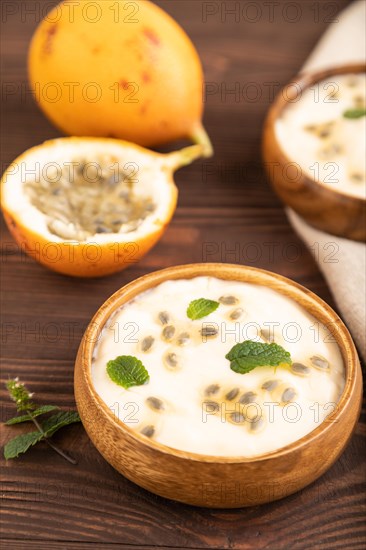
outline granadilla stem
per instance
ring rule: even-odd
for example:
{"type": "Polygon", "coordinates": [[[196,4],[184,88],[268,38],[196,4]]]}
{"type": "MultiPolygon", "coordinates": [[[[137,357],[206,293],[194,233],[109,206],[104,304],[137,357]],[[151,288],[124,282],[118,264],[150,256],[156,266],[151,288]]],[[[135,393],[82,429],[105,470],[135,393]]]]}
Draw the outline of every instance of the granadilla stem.
{"type": "Polygon", "coordinates": [[[210,139],[202,123],[198,123],[194,129],[194,130],[190,136],[194,143],[199,144],[203,146],[203,156],[207,158],[213,156],[213,147],[210,139]]]}
{"type": "Polygon", "coordinates": [[[164,155],[163,161],[162,163],[163,167],[170,169],[174,171],[184,166],[191,164],[195,160],[204,156],[204,151],[202,145],[191,145],[193,146],[186,147],[178,151],[175,151],[164,155]]]}

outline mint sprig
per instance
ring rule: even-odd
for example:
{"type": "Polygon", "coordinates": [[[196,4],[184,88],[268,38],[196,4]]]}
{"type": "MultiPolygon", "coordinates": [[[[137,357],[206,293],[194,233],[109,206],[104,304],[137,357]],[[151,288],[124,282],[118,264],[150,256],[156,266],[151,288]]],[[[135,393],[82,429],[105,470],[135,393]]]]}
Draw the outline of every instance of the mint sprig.
{"type": "MultiPolygon", "coordinates": [[[[50,412],[54,410],[59,409],[59,407],[52,405],[45,405],[33,410],[32,411],[32,415],[33,417],[37,417],[48,412],[50,412]]],[[[29,422],[30,420],[29,414],[24,414],[26,415],[17,416],[10,419],[5,422],[6,425],[12,425],[25,422],[29,422]]]]}
{"type": "Polygon", "coordinates": [[[344,112],[343,115],[344,118],[352,119],[356,119],[366,116],[366,108],[352,108],[354,109],[349,109],[344,112]]]}
{"type": "Polygon", "coordinates": [[[29,392],[25,385],[20,382],[18,378],[7,381],[6,386],[10,396],[16,404],[17,411],[27,413],[12,418],[7,421],[5,425],[10,425],[19,424],[25,422],[33,422],[37,429],[36,431],[25,433],[14,438],[7,443],[4,448],[4,457],[7,459],[15,458],[24,453],[35,444],[43,440],[56,452],[71,463],[76,464],[75,460],[63,451],[50,440],[51,436],[61,428],[70,424],[81,421],[79,415],[76,411],[59,412],[49,417],[43,422],[38,422],[37,417],[60,408],[54,405],[49,405],[37,406],[31,399],[34,395],[29,392]]]}
{"type": "Polygon", "coordinates": [[[23,454],[31,447],[43,439],[43,435],[39,430],[27,433],[18,436],[14,438],[5,445],[4,450],[4,456],[6,460],[16,458],[21,454],[23,454]]]}
{"type": "MultiPolygon", "coordinates": [[[[42,431],[36,430],[38,431],[29,432],[16,437],[6,444],[4,448],[4,457],[7,459],[17,458],[21,454],[25,453],[29,448],[44,439],[51,437],[58,430],[63,427],[80,421],[80,417],[76,411],[68,411],[55,414],[48,418],[44,423],[40,424],[42,431]]],[[[62,456],[65,457],[63,452],[62,456]]],[[[32,420],[29,417],[28,420],[32,420]]]]}
{"type": "Polygon", "coordinates": [[[61,411],[47,418],[42,424],[42,428],[44,432],[46,437],[50,437],[60,429],[73,423],[80,422],[80,417],[77,411],[61,411]]]}
{"type": "Polygon", "coordinates": [[[149,374],[148,372],[140,360],[133,356],[119,356],[112,360],[108,361],[107,366],[107,372],[112,381],[126,389],[131,387],[145,384],[149,379],[149,374]]]}
{"type": "Polygon", "coordinates": [[[272,343],[271,344],[247,340],[243,342],[236,344],[225,357],[230,361],[230,369],[240,374],[245,374],[253,370],[258,367],[268,366],[291,365],[291,354],[278,344],[272,343]]]}
{"type": "Polygon", "coordinates": [[[187,309],[187,315],[191,320],[195,320],[200,319],[207,316],[218,308],[220,304],[216,301],[202,298],[195,300],[191,301],[187,309]]]}

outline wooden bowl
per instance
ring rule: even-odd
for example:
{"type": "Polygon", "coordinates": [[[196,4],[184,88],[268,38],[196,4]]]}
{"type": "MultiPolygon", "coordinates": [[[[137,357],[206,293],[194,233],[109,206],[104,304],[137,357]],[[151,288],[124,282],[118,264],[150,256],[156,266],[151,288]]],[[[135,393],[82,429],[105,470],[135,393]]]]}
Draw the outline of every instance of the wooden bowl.
{"type": "MultiPolygon", "coordinates": [[[[339,236],[359,241],[366,241],[366,200],[348,195],[332,189],[318,182],[303,172],[295,177],[289,165],[294,161],[287,157],[280,145],[275,132],[275,123],[292,98],[290,90],[285,93],[281,92],[275,100],[268,113],[265,123],[263,137],[263,156],[267,173],[270,181],[282,201],[298,213],[311,225],[323,231],[339,236]]],[[[314,73],[301,74],[293,81],[294,85],[291,89],[295,95],[321,81],[334,75],[365,72],[365,66],[361,64],[345,65],[314,73]]]]}
{"type": "Polygon", "coordinates": [[[84,426],[93,443],[106,460],[123,475],[142,487],[167,498],[198,506],[221,508],[232,508],[259,504],[282,498],[301,489],[322,475],[341,454],[348,442],[358,419],[361,404],[362,376],[355,347],[348,331],[334,311],[318,297],[300,285],[279,275],[255,268],[228,264],[193,264],[165,269],[139,278],[119,290],[102,305],[90,323],[80,344],[75,367],[75,395],[78,409],[84,426]],[[279,450],[251,458],[214,457],[177,450],[153,441],[134,431],[116,417],[95,391],[91,377],[91,365],[93,350],[103,327],[115,310],[141,293],[167,280],[192,278],[197,276],[212,276],[227,280],[243,281],[267,286],[293,299],[318,320],[329,327],[341,351],[344,360],[346,377],[345,387],[336,410],[310,434],[279,450]]]}

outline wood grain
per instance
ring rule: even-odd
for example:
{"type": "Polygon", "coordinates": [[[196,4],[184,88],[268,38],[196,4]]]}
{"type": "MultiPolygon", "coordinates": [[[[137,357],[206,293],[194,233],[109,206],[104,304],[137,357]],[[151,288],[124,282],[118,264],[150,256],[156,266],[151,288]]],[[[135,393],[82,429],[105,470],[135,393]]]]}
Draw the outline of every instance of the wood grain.
{"type": "MultiPolygon", "coordinates": [[[[260,145],[262,125],[270,103],[267,82],[282,86],[296,74],[326,27],[331,10],[339,11],[349,0],[338,0],[333,3],[298,1],[302,11],[300,19],[294,23],[286,21],[281,13],[287,2],[281,0],[273,22],[265,15],[256,23],[236,22],[229,15],[224,23],[219,14],[202,23],[202,2],[187,0],[157,2],[176,18],[190,34],[202,57],[207,81],[222,84],[257,82],[264,90],[259,101],[250,102],[218,93],[207,96],[205,123],[214,143],[216,155],[212,161],[201,161],[179,172],[176,179],[180,191],[179,206],[167,233],[150,254],[127,271],[101,280],[74,280],[49,272],[19,252],[3,225],[1,259],[3,330],[3,356],[2,379],[19,374],[41,401],[52,401],[65,408],[74,407],[73,384],[73,365],[82,333],[91,317],[106,298],[123,285],[141,275],[170,265],[209,260],[233,262],[239,252],[239,263],[270,269],[293,279],[312,290],[334,307],[333,300],[313,258],[289,225],[279,201],[269,187],[261,166],[260,145]],[[50,327],[49,323],[56,323],[59,334],[53,341],[43,332],[50,327]],[[260,248],[256,257],[250,247],[253,242],[260,248]],[[70,337],[67,329],[71,322],[75,328],[70,337]],[[314,5],[319,8],[319,19],[315,18],[314,5]]],[[[308,549],[364,548],[365,544],[365,437],[366,407],[347,450],[331,469],[311,486],[281,501],[259,507],[230,511],[193,508],[156,497],[128,481],[109,466],[94,448],[81,426],[66,428],[56,440],[78,458],[80,464],[73,468],[41,444],[19,460],[3,464],[2,499],[2,535],[5,548],[81,549],[91,544],[98,548],[138,548],[161,547],[169,548],[308,549]]],[[[6,81],[15,85],[16,93],[4,97],[2,103],[3,167],[27,148],[60,134],[42,115],[27,93],[22,99],[20,92],[26,81],[26,51],[35,24],[34,15],[20,20],[20,0],[12,2],[19,11],[3,23],[2,42],[2,66],[6,81]]],[[[2,389],[2,419],[10,418],[13,408],[2,389]]],[[[15,433],[3,427],[2,444],[15,433]]]]}

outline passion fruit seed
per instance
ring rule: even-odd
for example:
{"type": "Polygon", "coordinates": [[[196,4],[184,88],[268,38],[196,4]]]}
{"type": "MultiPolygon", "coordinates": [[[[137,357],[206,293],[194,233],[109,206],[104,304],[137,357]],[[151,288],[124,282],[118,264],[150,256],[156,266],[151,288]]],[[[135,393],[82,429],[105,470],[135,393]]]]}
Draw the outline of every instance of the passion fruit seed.
{"type": "Polygon", "coordinates": [[[180,346],[186,346],[190,339],[190,334],[186,332],[184,332],[180,334],[177,339],[177,344],[180,346]]]}
{"type": "Polygon", "coordinates": [[[178,365],[178,359],[177,355],[173,352],[170,352],[164,355],[164,361],[167,367],[175,369],[178,365]]]}
{"type": "Polygon", "coordinates": [[[232,412],[229,417],[231,421],[238,424],[240,423],[244,423],[245,421],[245,417],[242,413],[238,412],[232,412]]]}
{"type": "Polygon", "coordinates": [[[204,401],[203,404],[205,407],[206,412],[210,413],[215,412],[213,413],[217,413],[220,409],[219,403],[218,403],[214,401],[204,401]]]}
{"type": "Polygon", "coordinates": [[[150,351],[155,340],[154,339],[152,336],[148,336],[144,338],[141,343],[141,348],[143,352],[147,352],[150,351]]]}
{"type": "Polygon", "coordinates": [[[271,330],[268,328],[263,328],[260,330],[260,334],[263,339],[266,340],[267,343],[274,343],[275,341],[275,336],[273,332],[273,330],[271,330]]]}
{"type": "Polygon", "coordinates": [[[354,96],[353,100],[356,108],[365,108],[365,98],[361,95],[356,95],[358,96],[354,96]]]}
{"type": "Polygon", "coordinates": [[[169,323],[170,317],[168,312],[164,311],[163,311],[158,314],[158,319],[162,325],[166,325],[169,323]]]}
{"type": "Polygon", "coordinates": [[[211,338],[217,336],[218,332],[218,329],[212,326],[208,325],[209,326],[203,327],[200,331],[201,335],[206,338],[211,337],[211,338]]]}
{"type": "Polygon", "coordinates": [[[330,135],[333,127],[335,123],[335,121],[330,121],[325,123],[314,125],[308,125],[304,127],[305,130],[314,134],[321,139],[324,139],[330,135]]]}
{"type": "Polygon", "coordinates": [[[265,420],[261,417],[260,417],[255,420],[252,420],[249,425],[250,427],[250,432],[255,433],[257,433],[263,429],[265,425],[265,420]]]}
{"type": "Polygon", "coordinates": [[[340,144],[336,143],[331,143],[319,151],[318,155],[320,159],[325,159],[323,160],[331,159],[335,156],[343,153],[343,148],[340,144]]]}
{"type": "Polygon", "coordinates": [[[284,390],[281,397],[281,401],[284,403],[286,403],[290,402],[295,398],[296,394],[296,390],[293,388],[289,387],[284,390]]]}
{"type": "Polygon", "coordinates": [[[274,390],[279,385],[279,381],[277,380],[269,380],[265,382],[264,382],[261,387],[262,389],[270,392],[274,390]]]}
{"type": "Polygon", "coordinates": [[[168,325],[163,329],[162,334],[162,338],[167,341],[171,341],[174,336],[176,328],[172,325],[168,325]]]}
{"type": "Polygon", "coordinates": [[[151,396],[146,399],[146,403],[152,410],[157,411],[161,411],[165,409],[163,401],[155,397],[151,396]]]}
{"type": "Polygon", "coordinates": [[[231,401],[235,399],[238,395],[240,390],[238,389],[240,388],[233,388],[225,395],[225,399],[229,401],[231,401]]]}
{"type": "Polygon", "coordinates": [[[329,369],[329,362],[324,358],[320,356],[312,356],[310,359],[311,362],[314,367],[320,370],[324,371],[329,369]]]}
{"type": "Polygon", "coordinates": [[[241,308],[237,308],[231,312],[229,316],[231,320],[237,320],[241,317],[243,313],[243,309],[241,308]]]}
{"type": "Polygon", "coordinates": [[[306,125],[304,126],[304,130],[308,131],[309,132],[315,132],[316,128],[316,125],[310,124],[312,125],[306,125]]]}
{"type": "Polygon", "coordinates": [[[141,434],[146,436],[146,437],[150,438],[154,435],[155,431],[155,429],[153,425],[147,425],[149,426],[145,426],[140,432],[141,434]]]}
{"type": "Polygon", "coordinates": [[[353,87],[357,86],[358,81],[359,81],[356,75],[353,75],[349,77],[347,81],[347,86],[349,87],[353,87]]]}
{"type": "Polygon", "coordinates": [[[248,391],[241,396],[239,400],[239,403],[244,405],[246,404],[253,403],[255,400],[257,396],[256,392],[248,391]]]}
{"type": "Polygon", "coordinates": [[[156,208],[151,198],[138,196],[134,192],[134,181],[129,174],[118,167],[118,158],[104,155],[87,162],[86,159],[75,159],[63,169],[59,168],[54,175],[47,171],[47,178],[42,177],[36,181],[28,181],[24,187],[32,205],[46,216],[48,230],[55,235],[63,239],[70,240],[84,241],[94,235],[104,233],[128,233],[137,229],[148,215],[152,213],[156,208]],[[77,168],[71,171],[70,164],[77,168]]]}
{"type": "Polygon", "coordinates": [[[296,362],[291,365],[291,371],[295,374],[301,376],[308,376],[310,373],[310,368],[303,364],[298,362],[296,362]]]}
{"type": "Polygon", "coordinates": [[[246,418],[249,422],[253,422],[257,421],[260,416],[260,414],[256,406],[254,407],[250,407],[249,405],[245,408],[245,412],[246,418]]]}
{"type": "Polygon", "coordinates": [[[364,181],[366,178],[366,176],[361,173],[352,173],[351,175],[350,173],[350,178],[355,182],[359,183],[364,181]]]}
{"type": "Polygon", "coordinates": [[[221,296],[218,301],[224,305],[234,305],[238,303],[239,302],[238,298],[237,298],[233,296],[230,295],[226,296],[221,296]]]}
{"type": "Polygon", "coordinates": [[[330,133],[331,133],[329,129],[323,129],[323,130],[319,132],[319,135],[318,133],[319,138],[326,139],[324,138],[329,137],[330,133]]]}
{"type": "Polygon", "coordinates": [[[205,392],[204,392],[206,396],[214,395],[217,394],[220,388],[221,387],[217,384],[212,384],[207,387],[206,386],[205,392]]]}

